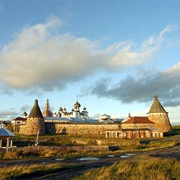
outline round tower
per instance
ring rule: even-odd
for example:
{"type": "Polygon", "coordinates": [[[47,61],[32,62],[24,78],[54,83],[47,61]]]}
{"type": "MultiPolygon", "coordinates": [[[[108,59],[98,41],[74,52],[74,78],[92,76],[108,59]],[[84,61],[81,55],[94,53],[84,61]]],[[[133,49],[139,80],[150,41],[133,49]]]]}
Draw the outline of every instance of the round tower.
{"type": "Polygon", "coordinates": [[[167,132],[171,131],[171,126],[168,115],[168,111],[167,113],[164,108],[159,101],[157,96],[155,96],[154,99],[154,101],[148,113],[148,119],[153,122],[155,123],[155,127],[162,130],[163,132],[167,132]]]}
{"type": "Polygon", "coordinates": [[[41,112],[40,108],[38,104],[38,100],[36,99],[33,107],[27,119],[26,130],[25,134],[32,135],[36,135],[38,133],[41,135],[45,133],[44,117],[43,116],[41,112]]]}

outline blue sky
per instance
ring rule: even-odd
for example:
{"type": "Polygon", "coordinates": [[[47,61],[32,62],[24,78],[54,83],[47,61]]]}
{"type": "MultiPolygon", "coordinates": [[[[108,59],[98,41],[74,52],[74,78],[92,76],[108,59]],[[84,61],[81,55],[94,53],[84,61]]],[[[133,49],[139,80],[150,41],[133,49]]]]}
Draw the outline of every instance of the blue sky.
{"type": "Polygon", "coordinates": [[[144,116],[148,112],[153,101],[154,95],[158,95],[160,101],[169,113],[171,122],[180,122],[180,40],[180,13],[179,9],[180,1],[175,0],[155,1],[146,1],[137,0],[117,1],[103,0],[95,1],[79,0],[75,1],[49,0],[0,0],[0,98],[1,102],[0,109],[0,119],[10,119],[21,115],[25,111],[29,112],[34,103],[35,98],[39,100],[39,105],[43,109],[47,99],[49,99],[52,111],[57,112],[60,106],[65,107],[69,112],[72,108],[78,97],[78,99],[82,106],[86,106],[90,116],[97,117],[102,114],[106,113],[114,117],[125,117],[130,112],[133,116],[140,115],[144,116]]]}

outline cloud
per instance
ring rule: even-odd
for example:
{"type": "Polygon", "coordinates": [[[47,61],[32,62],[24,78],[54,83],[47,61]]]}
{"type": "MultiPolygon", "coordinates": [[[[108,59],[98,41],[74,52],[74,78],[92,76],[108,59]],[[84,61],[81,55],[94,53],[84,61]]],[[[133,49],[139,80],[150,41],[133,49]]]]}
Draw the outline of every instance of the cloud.
{"type": "Polygon", "coordinates": [[[171,32],[179,28],[180,27],[175,24],[170,24],[172,25],[167,25],[160,33],[158,37],[160,37],[157,39],[159,39],[163,38],[166,33],[171,32]]]}
{"type": "Polygon", "coordinates": [[[24,112],[29,112],[32,108],[33,107],[27,104],[25,104],[20,108],[20,112],[22,113],[21,116],[23,113],[24,112]]]}
{"type": "Polygon", "coordinates": [[[106,97],[113,98],[119,100],[124,103],[141,102],[148,102],[153,99],[151,98],[155,95],[156,95],[160,96],[161,100],[165,106],[176,106],[180,105],[180,83],[179,79],[180,75],[180,62],[175,65],[175,66],[168,70],[163,72],[144,72],[139,76],[128,76],[112,86],[112,83],[109,83],[111,79],[105,79],[105,78],[98,81],[95,85],[90,88],[89,89],[89,93],[97,95],[99,97],[106,97]]]}
{"type": "Polygon", "coordinates": [[[28,113],[29,113],[32,108],[32,105],[25,104],[18,110],[13,109],[15,108],[4,109],[0,109],[0,120],[3,119],[10,119],[10,120],[16,117],[22,116],[25,111],[28,113]]]}
{"type": "Polygon", "coordinates": [[[51,91],[55,89],[64,89],[68,83],[78,81],[95,72],[100,69],[111,73],[117,71],[119,71],[124,68],[131,67],[135,65],[140,65],[151,60],[153,56],[158,49],[163,40],[163,36],[166,31],[160,33],[159,37],[152,37],[142,43],[139,48],[135,47],[131,41],[123,42],[117,42],[103,49],[98,48],[100,41],[92,41],[89,39],[82,37],[75,37],[67,33],[64,34],[60,33],[62,23],[60,19],[54,17],[49,19],[44,23],[37,24],[33,26],[23,28],[21,32],[15,34],[13,40],[4,46],[0,52],[0,69],[1,73],[0,76],[1,86],[6,89],[25,90],[32,94],[45,91],[51,91]]]}
{"type": "Polygon", "coordinates": [[[5,119],[6,120],[7,119],[16,117],[18,115],[18,111],[17,113],[14,109],[8,109],[4,110],[0,110],[0,120],[4,120],[5,119]]]}

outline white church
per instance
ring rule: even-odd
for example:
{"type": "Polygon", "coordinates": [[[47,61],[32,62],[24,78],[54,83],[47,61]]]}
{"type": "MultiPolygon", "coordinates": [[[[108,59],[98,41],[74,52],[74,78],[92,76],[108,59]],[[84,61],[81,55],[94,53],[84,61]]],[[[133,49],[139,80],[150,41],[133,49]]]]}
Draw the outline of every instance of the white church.
{"type": "Polygon", "coordinates": [[[80,110],[81,105],[78,101],[74,104],[74,108],[69,112],[67,111],[65,107],[64,108],[60,107],[58,111],[59,112],[55,112],[54,115],[50,109],[49,100],[47,99],[45,107],[42,113],[44,118],[45,118],[45,122],[55,121],[68,122],[93,122],[98,121],[94,119],[90,119],[88,115],[88,112],[86,107],[85,106],[81,112],[80,110]]]}

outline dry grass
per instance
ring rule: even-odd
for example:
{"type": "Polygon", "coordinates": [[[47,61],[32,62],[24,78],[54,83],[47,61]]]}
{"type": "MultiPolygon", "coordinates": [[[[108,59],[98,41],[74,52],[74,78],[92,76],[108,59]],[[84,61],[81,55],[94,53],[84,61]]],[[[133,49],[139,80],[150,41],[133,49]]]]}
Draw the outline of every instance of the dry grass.
{"type": "MultiPolygon", "coordinates": [[[[110,179],[114,180],[118,179],[127,180],[155,180],[153,179],[160,180],[180,180],[180,162],[173,159],[158,159],[153,158],[145,161],[139,160],[133,162],[129,162],[124,160],[117,164],[115,164],[109,167],[105,167],[91,171],[79,177],[75,178],[75,180],[79,179],[98,180],[110,179]]],[[[123,148],[120,150],[112,152],[110,154],[120,153],[149,150],[162,148],[169,147],[176,145],[179,141],[180,134],[175,140],[170,137],[160,139],[146,139],[143,141],[149,141],[149,143],[144,145],[140,145],[139,142],[140,140],[134,139],[136,140],[106,139],[102,139],[102,143],[109,145],[118,145],[123,148]]],[[[74,152],[76,151],[63,152],[58,150],[46,149],[41,151],[37,150],[33,150],[27,147],[26,148],[18,149],[7,153],[1,158],[6,159],[19,159],[37,157],[60,157],[65,158],[76,157],[84,155],[89,156],[99,156],[109,154],[109,151],[105,152],[86,152],[82,151],[74,152]]],[[[62,168],[62,164],[57,163],[55,164],[44,164],[24,165],[20,165],[4,167],[0,167],[0,179],[12,179],[20,177],[24,175],[31,174],[42,173],[46,174],[55,170],[62,168]]],[[[45,142],[55,144],[62,145],[69,143],[74,143],[74,138],[70,137],[62,136],[58,135],[54,136],[44,136],[40,137],[41,142],[45,142]]],[[[30,141],[34,139],[34,136],[22,137],[19,136],[18,138],[30,141]]],[[[80,138],[81,141],[85,139],[85,142],[90,142],[89,138],[80,138]]],[[[93,142],[91,138],[91,143],[93,142]]]]}
{"type": "Polygon", "coordinates": [[[8,179],[12,179],[20,177],[23,175],[27,177],[26,175],[37,174],[47,173],[48,171],[51,172],[55,170],[59,169],[63,167],[63,165],[59,163],[55,163],[51,164],[39,164],[23,165],[17,165],[5,167],[1,167],[0,169],[0,173],[1,177],[0,178],[1,180],[8,179]]]}
{"type": "Polygon", "coordinates": [[[180,180],[180,162],[173,159],[161,159],[153,158],[148,161],[141,160],[137,161],[132,161],[124,160],[119,163],[116,163],[109,167],[106,167],[95,169],[80,176],[73,178],[73,180],[81,180],[79,179],[88,180],[102,180],[106,179],[117,180],[121,179],[122,180],[173,180],[180,180]]]}
{"type": "Polygon", "coordinates": [[[46,157],[51,157],[66,158],[70,158],[82,156],[97,156],[106,155],[110,153],[112,154],[129,153],[143,151],[148,151],[152,150],[165,148],[167,147],[171,147],[177,144],[179,142],[177,141],[170,140],[166,141],[161,141],[151,140],[153,141],[149,141],[148,144],[140,144],[137,146],[129,147],[128,149],[126,148],[121,148],[120,150],[112,151],[97,151],[97,152],[82,150],[62,150],[54,149],[50,147],[43,148],[39,148],[36,146],[29,146],[22,148],[17,149],[12,151],[10,151],[4,154],[4,156],[2,155],[1,159],[25,159],[29,158],[46,157]]]}

